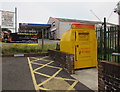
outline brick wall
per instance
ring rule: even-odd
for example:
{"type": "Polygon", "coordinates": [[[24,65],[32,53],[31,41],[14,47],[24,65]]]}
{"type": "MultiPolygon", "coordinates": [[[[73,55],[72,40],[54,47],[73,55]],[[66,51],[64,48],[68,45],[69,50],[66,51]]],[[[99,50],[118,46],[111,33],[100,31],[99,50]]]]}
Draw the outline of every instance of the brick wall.
{"type": "Polygon", "coordinates": [[[105,61],[101,61],[100,63],[99,61],[98,70],[98,90],[101,91],[120,91],[120,64],[112,62],[105,61]]]}
{"type": "Polygon", "coordinates": [[[48,50],[48,53],[51,58],[57,62],[58,62],[62,65],[60,66],[64,66],[62,67],[64,68],[71,74],[75,73],[74,72],[74,55],[72,54],[67,53],[55,50],[48,50]]]}

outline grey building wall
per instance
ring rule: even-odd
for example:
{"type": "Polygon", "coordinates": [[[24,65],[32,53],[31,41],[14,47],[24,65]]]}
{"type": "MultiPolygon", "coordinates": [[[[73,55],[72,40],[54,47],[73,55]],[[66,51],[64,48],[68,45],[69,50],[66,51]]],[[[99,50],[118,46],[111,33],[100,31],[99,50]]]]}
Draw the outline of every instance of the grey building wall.
{"type": "Polygon", "coordinates": [[[60,29],[59,33],[60,37],[59,35],[59,40],[61,38],[63,33],[70,29],[71,29],[71,24],[73,23],[65,22],[60,22],[60,26],[59,31],[60,29]]]}
{"type": "Polygon", "coordinates": [[[59,39],[61,39],[63,33],[69,30],[70,28],[71,30],[71,25],[74,24],[80,24],[76,22],[77,23],[71,22],[60,22],[60,29],[59,27],[60,31],[60,34],[59,32],[60,36],[59,39]]]}
{"type": "Polygon", "coordinates": [[[54,18],[50,17],[48,21],[48,24],[51,24],[50,33],[51,37],[50,35],[50,39],[61,39],[63,33],[70,29],[71,29],[71,25],[73,24],[77,24],[79,23],[69,22],[62,22],[54,18]],[[53,33],[54,33],[54,34],[53,35],[53,33]]]}

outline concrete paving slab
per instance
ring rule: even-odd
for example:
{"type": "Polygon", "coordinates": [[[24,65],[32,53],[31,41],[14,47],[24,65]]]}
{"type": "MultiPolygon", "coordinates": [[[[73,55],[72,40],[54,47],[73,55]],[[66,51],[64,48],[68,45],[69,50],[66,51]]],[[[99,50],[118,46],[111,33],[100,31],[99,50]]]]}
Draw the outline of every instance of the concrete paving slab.
{"type": "Polygon", "coordinates": [[[91,89],[95,91],[99,90],[98,89],[98,72],[97,68],[91,68],[87,69],[84,69],[76,70],[74,75],[73,73],[71,76],[78,80],[85,85],[91,89]]]}

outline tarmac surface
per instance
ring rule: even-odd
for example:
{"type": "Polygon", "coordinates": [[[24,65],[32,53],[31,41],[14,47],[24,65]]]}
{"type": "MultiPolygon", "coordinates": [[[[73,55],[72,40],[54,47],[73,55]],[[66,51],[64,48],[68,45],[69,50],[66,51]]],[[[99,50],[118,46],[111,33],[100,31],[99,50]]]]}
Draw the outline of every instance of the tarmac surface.
{"type": "Polygon", "coordinates": [[[27,62],[27,58],[23,57],[3,57],[2,60],[2,90],[35,90],[34,87],[34,85],[33,85],[31,76],[29,67],[27,62]]]}
{"type": "Polygon", "coordinates": [[[89,92],[91,91],[92,92],[92,90],[85,86],[85,85],[74,78],[70,76],[70,74],[66,72],[63,68],[59,66],[59,63],[57,63],[51,59],[49,59],[51,58],[47,56],[45,57],[3,57],[2,60],[2,90],[15,90],[10,92],[14,92],[19,90],[24,92],[26,91],[31,92],[35,92],[36,89],[38,91],[36,92],[40,92],[42,90],[51,90],[52,92],[56,90],[72,90],[77,91],[79,90],[83,91],[87,90],[89,92]]]}

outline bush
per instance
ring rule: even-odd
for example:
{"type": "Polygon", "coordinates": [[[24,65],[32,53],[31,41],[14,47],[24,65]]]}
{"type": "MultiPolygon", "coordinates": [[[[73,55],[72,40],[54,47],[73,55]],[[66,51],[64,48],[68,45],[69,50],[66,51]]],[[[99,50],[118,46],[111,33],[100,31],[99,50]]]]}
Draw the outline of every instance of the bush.
{"type": "MultiPolygon", "coordinates": [[[[5,45],[6,44],[2,45],[2,54],[19,54],[32,53],[43,53],[48,51],[48,49],[55,49],[56,48],[56,44],[54,43],[52,44],[46,44],[45,43],[44,48],[42,51],[42,46],[40,45],[7,45],[9,44],[5,45]]],[[[19,44],[19,43],[18,42],[18,44],[19,44]]]]}

